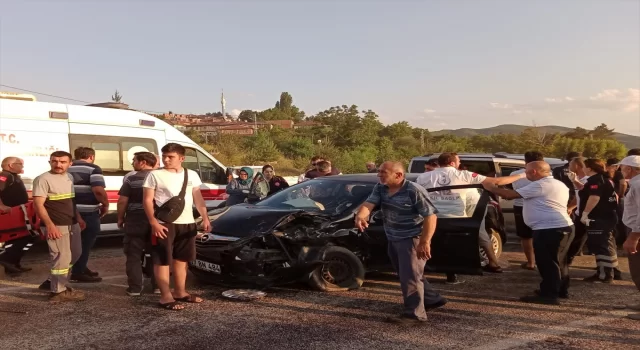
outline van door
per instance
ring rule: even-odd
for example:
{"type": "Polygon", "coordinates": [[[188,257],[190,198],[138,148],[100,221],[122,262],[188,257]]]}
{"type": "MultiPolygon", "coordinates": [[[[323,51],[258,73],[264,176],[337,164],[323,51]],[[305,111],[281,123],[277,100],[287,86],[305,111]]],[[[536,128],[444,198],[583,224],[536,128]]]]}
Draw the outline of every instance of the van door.
{"type": "MultiPolygon", "coordinates": [[[[501,177],[502,176],[509,176],[513,172],[524,168],[524,165],[519,166],[515,164],[510,164],[496,163],[496,166],[501,177]]],[[[506,200],[501,197],[499,203],[503,213],[513,213],[513,200],[506,200]]]]}
{"type": "Polygon", "coordinates": [[[201,191],[208,210],[218,207],[224,200],[223,196],[226,191],[226,186],[228,182],[227,177],[226,170],[222,167],[209,156],[200,150],[194,147],[185,146],[186,151],[185,160],[183,166],[198,173],[203,183],[201,187],[201,191]]]}

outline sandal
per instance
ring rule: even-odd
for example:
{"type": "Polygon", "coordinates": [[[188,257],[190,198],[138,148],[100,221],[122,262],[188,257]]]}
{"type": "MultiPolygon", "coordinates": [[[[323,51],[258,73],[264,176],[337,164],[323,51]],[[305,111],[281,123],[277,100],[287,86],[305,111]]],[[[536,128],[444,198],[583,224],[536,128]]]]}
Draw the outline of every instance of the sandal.
{"type": "Polygon", "coordinates": [[[175,297],[173,298],[177,301],[191,303],[201,303],[205,300],[203,299],[197,295],[188,295],[183,297],[177,298],[179,297],[175,297]]]}
{"type": "Polygon", "coordinates": [[[177,311],[183,310],[185,308],[183,307],[179,307],[177,306],[182,306],[176,301],[172,301],[174,302],[164,303],[158,303],[158,307],[168,310],[177,311]]]}
{"type": "Polygon", "coordinates": [[[533,267],[529,267],[527,263],[525,261],[525,263],[520,264],[521,268],[528,270],[533,270],[531,271],[535,270],[535,266],[533,267]]]}

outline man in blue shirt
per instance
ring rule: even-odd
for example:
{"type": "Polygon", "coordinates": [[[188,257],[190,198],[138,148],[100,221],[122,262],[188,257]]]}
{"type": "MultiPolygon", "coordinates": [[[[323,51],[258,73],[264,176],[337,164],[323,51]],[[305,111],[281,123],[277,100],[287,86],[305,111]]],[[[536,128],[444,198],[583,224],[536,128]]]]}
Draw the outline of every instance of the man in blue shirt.
{"type": "Polygon", "coordinates": [[[95,150],[88,147],[78,147],[74,152],[74,160],[68,171],[73,177],[77,208],[79,212],[86,224],[86,228],[81,232],[82,242],[82,254],[73,267],[70,282],[100,282],[102,279],[97,272],[92,271],[88,269],[87,264],[91,248],[93,247],[100,232],[100,218],[107,214],[109,206],[102,169],[98,165],[94,164],[95,160],[95,150]]]}
{"type": "Polygon", "coordinates": [[[398,162],[386,162],[379,168],[378,175],[380,183],[375,186],[370,196],[359,209],[355,219],[357,227],[362,231],[368,227],[368,217],[374,208],[378,207],[382,210],[384,228],[388,241],[388,253],[393,266],[399,276],[404,300],[404,311],[399,317],[387,318],[388,322],[407,324],[418,324],[427,320],[426,311],[446,305],[447,300],[434,291],[424,277],[424,269],[427,260],[431,258],[430,244],[436,227],[436,217],[437,209],[432,205],[424,188],[412,182],[406,180],[404,166],[398,162]]]}

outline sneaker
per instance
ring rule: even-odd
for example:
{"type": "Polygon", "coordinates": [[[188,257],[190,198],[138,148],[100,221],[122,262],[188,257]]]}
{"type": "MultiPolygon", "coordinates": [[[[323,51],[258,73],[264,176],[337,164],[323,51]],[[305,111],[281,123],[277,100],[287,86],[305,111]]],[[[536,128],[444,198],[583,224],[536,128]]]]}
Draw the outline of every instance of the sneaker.
{"type": "Polygon", "coordinates": [[[77,290],[69,289],[68,289],[64,291],[59,293],[51,293],[49,299],[52,302],[77,301],[81,301],[85,299],[85,296],[83,292],[77,290]]]}
{"type": "Polygon", "coordinates": [[[91,270],[89,268],[85,268],[84,273],[86,275],[94,277],[98,277],[99,275],[99,273],[91,270]]]}
{"type": "Polygon", "coordinates": [[[47,279],[37,288],[40,290],[50,290],[51,288],[51,281],[48,279],[47,279]]]}
{"type": "Polygon", "coordinates": [[[128,288],[127,288],[126,292],[128,296],[140,296],[142,291],[142,288],[136,289],[134,289],[130,287],[128,288]]]}
{"type": "Polygon", "coordinates": [[[549,305],[558,305],[560,304],[558,299],[556,298],[544,297],[538,295],[534,295],[532,296],[524,296],[520,298],[520,301],[529,303],[533,303],[549,305]]]}
{"type": "Polygon", "coordinates": [[[157,295],[161,294],[161,290],[159,288],[155,288],[153,291],[153,294],[159,294],[157,295]]]}
{"type": "Polygon", "coordinates": [[[95,277],[83,274],[71,274],[70,281],[70,282],[83,283],[97,283],[102,281],[102,277],[95,277]]]}
{"type": "Polygon", "coordinates": [[[426,320],[420,320],[414,317],[404,316],[406,315],[401,315],[399,316],[389,317],[385,318],[385,322],[390,323],[401,325],[406,325],[415,326],[422,325],[426,324],[426,320]]]}
{"type": "Polygon", "coordinates": [[[457,276],[457,275],[450,276],[452,277],[447,276],[446,284],[454,285],[456,284],[460,284],[464,282],[462,281],[460,281],[457,276]]]}

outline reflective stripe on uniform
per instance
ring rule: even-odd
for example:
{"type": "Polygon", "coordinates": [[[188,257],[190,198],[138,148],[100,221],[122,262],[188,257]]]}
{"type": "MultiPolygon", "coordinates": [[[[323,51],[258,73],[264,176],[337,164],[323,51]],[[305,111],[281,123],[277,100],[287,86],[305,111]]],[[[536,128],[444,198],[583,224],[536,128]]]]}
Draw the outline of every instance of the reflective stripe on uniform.
{"type": "Polygon", "coordinates": [[[69,270],[69,268],[65,268],[67,269],[51,269],[51,274],[54,275],[64,275],[68,274],[69,270]]]}
{"type": "Polygon", "coordinates": [[[59,200],[70,199],[75,197],[75,194],[73,193],[66,193],[68,194],[63,194],[49,195],[48,198],[50,200],[59,200]]]}

